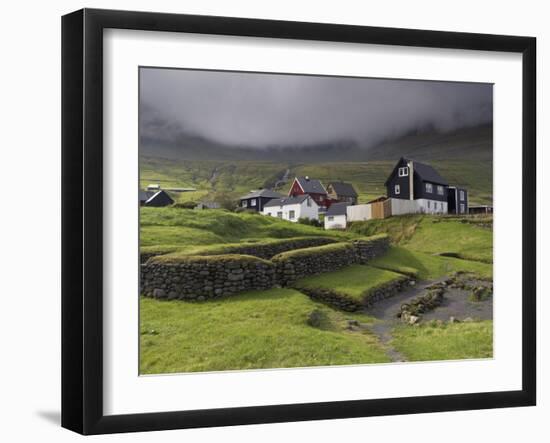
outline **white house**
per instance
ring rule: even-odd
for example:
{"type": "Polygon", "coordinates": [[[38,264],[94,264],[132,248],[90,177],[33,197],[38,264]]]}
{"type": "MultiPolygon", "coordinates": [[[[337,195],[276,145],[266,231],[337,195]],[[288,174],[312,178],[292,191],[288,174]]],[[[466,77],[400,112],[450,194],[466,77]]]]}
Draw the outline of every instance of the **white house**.
{"type": "Polygon", "coordinates": [[[338,203],[333,203],[327,210],[325,214],[324,223],[324,228],[328,230],[329,229],[345,229],[347,224],[347,216],[346,209],[349,207],[350,203],[346,202],[340,202],[338,203]]]}
{"type": "Polygon", "coordinates": [[[264,205],[262,213],[264,215],[276,217],[293,222],[297,222],[301,218],[305,218],[318,220],[319,207],[313,198],[306,194],[305,194],[294,197],[276,198],[271,200],[264,205]]]}

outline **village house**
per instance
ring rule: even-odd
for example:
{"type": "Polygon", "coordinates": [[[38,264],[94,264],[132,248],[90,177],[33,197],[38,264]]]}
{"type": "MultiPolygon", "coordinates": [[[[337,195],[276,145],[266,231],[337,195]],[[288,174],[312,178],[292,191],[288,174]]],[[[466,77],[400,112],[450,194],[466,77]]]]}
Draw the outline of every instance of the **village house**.
{"type": "Polygon", "coordinates": [[[174,204],[174,200],[163,190],[153,191],[147,191],[139,190],[139,200],[140,206],[157,207],[161,207],[168,206],[174,204]]]}
{"type": "Polygon", "coordinates": [[[351,204],[347,202],[337,202],[330,205],[325,214],[324,221],[324,228],[328,230],[329,229],[345,229],[347,225],[347,209],[351,204]]]}
{"type": "Polygon", "coordinates": [[[354,188],[352,184],[339,181],[334,181],[328,183],[326,190],[329,198],[331,200],[342,202],[346,202],[349,204],[353,205],[357,204],[358,199],[358,195],[354,188]]]}
{"type": "Polygon", "coordinates": [[[283,195],[268,189],[262,189],[258,190],[254,190],[243,196],[239,200],[239,205],[240,207],[262,212],[266,203],[275,198],[283,198],[283,195]]]}
{"type": "Polygon", "coordinates": [[[314,220],[318,220],[319,206],[313,198],[306,194],[302,194],[295,197],[291,197],[272,199],[263,206],[262,214],[268,216],[277,217],[287,221],[296,222],[301,218],[305,218],[314,220]]]}
{"type": "Polygon", "coordinates": [[[450,186],[448,189],[448,213],[460,215],[469,213],[468,202],[468,196],[466,188],[461,188],[450,186]]]}
{"type": "Polygon", "coordinates": [[[415,161],[402,157],[397,163],[392,172],[385,183],[387,191],[387,195],[391,200],[391,215],[398,215],[412,213],[445,214],[448,213],[448,192],[449,184],[434,168],[426,164],[415,161]]]}
{"type": "Polygon", "coordinates": [[[315,179],[310,179],[309,175],[304,177],[295,177],[288,194],[289,197],[297,197],[303,195],[308,195],[315,201],[318,206],[324,210],[327,206],[328,195],[326,190],[320,181],[315,179]]]}

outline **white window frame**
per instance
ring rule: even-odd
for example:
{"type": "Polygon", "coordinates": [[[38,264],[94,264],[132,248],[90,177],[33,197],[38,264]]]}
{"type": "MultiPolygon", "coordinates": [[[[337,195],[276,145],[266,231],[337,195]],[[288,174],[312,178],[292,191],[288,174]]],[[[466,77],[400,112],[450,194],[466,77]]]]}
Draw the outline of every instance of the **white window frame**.
{"type": "Polygon", "coordinates": [[[431,207],[431,202],[429,199],[427,202],[427,208],[430,209],[431,207]]]}
{"type": "Polygon", "coordinates": [[[428,193],[433,193],[433,187],[432,183],[425,183],[425,191],[428,193]]]}
{"type": "Polygon", "coordinates": [[[400,195],[400,185],[398,184],[396,184],[394,188],[394,192],[396,195],[400,195]]]}
{"type": "Polygon", "coordinates": [[[438,195],[444,195],[444,187],[440,185],[437,186],[437,191],[438,195]]]}
{"type": "Polygon", "coordinates": [[[295,210],[289,210],[289,220],[294,220],[295,218],[295,210]]]}
{"type": "Polygon", "coordinates": [[[251,207],[255,207],[257,202],[255,198],[253,199],[251,199],[251,207]]]}
{"type": "Polygon", "coordinates": [[[248,205],[248,200],[243,200],[242,203],[242,207],[246,208],[248,205]]]}
{"type": "Polygon", "coordinates": [[[465,205],[464,203],[460,203],[460,213],[465,213],[465,205]]]}
{"type": "Polygon", "coordinates": [[[278,211],[277,214],[277,218],[281,218],[282,220],[283,216],[283,212],[282,211],[278,211]]]}
{"type": "Polygon", "coordinates": [[[334,216],[328,216],[328,221],[331,222],[329,221],[334,221],[334,216]]]}
{"type": "Polygon", "coordinates": [[[407,166],[405,167],[400,167],[398,170],[398,176],[401,177],[407,177],[409,174],[409,167],[407,166]]]}
{"type": "Polygon", "coordinates": [[[465,194],[464,190],[460,190],[459,193],[459,197],[461,201],[465,201],[465,194]]]}

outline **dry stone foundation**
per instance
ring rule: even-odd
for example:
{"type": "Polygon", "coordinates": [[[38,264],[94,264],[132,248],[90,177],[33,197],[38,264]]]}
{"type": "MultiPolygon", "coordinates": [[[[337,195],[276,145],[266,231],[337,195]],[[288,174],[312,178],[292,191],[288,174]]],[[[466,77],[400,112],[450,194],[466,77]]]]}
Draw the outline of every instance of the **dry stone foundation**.
{"type": "MultiPolygon", "coordinates": [[[[389,246],[388,236],[380,235],[350,242],[335,243],[298,249],[275,255],[270,261],[251,255],[231,254],[204,256],[175,257],[163,256],[153,257],[141,266],[141,293],[146,296],[158,298],[193,300],[199,301],[232,295],[249,290],[268,289],[278,285],[285,286],[300,278],[310,275],[333,271],[346,266],[359,263],[363,264],[376,257],[385,253],[389,246]]],[[[242,247],[257,247],[253,251],[256,255],[263,254],[269,255],[279,247],[292,245],[297,246],[328,241],[323,238],[309,238],[283,242],[279,245],[269,245],[272,249],[262,249],[264,245],[251,246],[247,245],[242,247]]]]}

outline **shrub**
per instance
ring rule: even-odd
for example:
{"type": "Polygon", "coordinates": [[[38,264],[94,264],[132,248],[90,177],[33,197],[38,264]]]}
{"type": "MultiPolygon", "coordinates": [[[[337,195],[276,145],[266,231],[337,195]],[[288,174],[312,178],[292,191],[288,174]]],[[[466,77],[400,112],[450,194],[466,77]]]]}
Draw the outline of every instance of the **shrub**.
{"type": "Polygon", "coordinates": [[[172,205],[174,208],[187,209],[193,209],[197,206],[197,202],[193,201],[184,201],[186,202],[181,202],[175,203],[172,205]]]}
{"type": "Polygon", "coordinates": [[[300,224],[317,227],[322,227],[322,223],[319,220],[307,218],[299,218],[298,221],[299,225],[300,224]]]}

